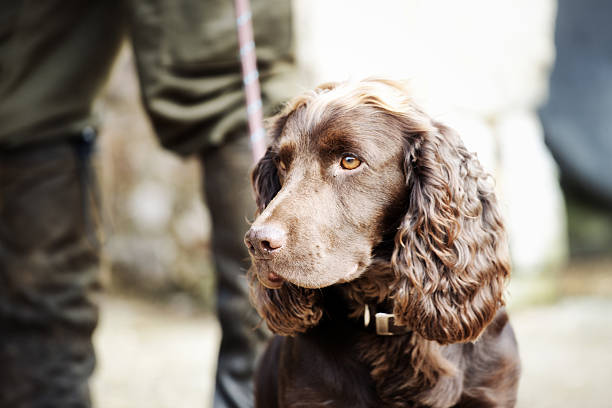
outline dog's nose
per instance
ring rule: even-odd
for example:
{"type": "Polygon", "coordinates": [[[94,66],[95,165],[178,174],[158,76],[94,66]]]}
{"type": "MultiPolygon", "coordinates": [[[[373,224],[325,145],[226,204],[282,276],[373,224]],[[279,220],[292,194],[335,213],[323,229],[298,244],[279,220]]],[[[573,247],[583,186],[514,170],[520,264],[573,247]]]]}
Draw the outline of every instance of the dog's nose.
{"type": "Polygon", "coordinates": [[[252,226],[245,236],[245,243],[248,248],[250,253],[254,255],[264,255],[271,254],[281,249],[286,244],[286,232],[282,229],[273,225],[266,225],[262,226],[252,226]]]}

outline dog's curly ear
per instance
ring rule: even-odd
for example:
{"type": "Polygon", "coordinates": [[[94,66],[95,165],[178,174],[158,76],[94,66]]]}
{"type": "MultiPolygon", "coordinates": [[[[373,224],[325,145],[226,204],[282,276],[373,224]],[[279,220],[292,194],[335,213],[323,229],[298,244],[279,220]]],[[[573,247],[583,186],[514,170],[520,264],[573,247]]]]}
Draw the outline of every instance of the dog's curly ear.
{"type": "Polygon", "coordinates": [[[261,213],[280,190],[281,187],[276,165],[274,162],[274,154],[269,146],[265,154],[254,167],[251,176],[252,185],[254,190],[257,207],[257,212],[261,213]]]}
{"type": "Polygon", "coordinates": [[[266,125],[268,135],[270,136],[271,142],[264,155],[255,166],[251,174],[251,180],[255,195],[258,213],[262,212],[280,190],[281,186],[275,161],[276,156],[274,151],[273,144],[280,136],[288,117],[288,114],[280,114],[267,120],[266,125]]]}
{"type": "Polygon", "coordinates": [[[392,261],[397,280],[394,312],[400,323],[410,326],[423,337],[443,344],[476,340],[502,305],[505,282],[510,275],[509,259],[504,227],[490,180],[475,157],[468,152],[455,132],[441,124],[434,123],[433,130],[405,135],[405,169],[409,199],[408,208],[395,239],[395,248],[392,261]]]}

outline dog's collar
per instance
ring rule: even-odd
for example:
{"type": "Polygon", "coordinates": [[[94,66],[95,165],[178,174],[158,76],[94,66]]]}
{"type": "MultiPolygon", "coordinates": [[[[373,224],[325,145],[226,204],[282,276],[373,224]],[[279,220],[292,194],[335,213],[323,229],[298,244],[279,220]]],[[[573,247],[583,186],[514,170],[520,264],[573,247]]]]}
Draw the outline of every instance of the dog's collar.
{"type": "Polygon", "coordinates": [[[394,314],[382,312],[377,312],[375,306],[373,307],[366,304],[364,309],[363,320],[363,327],[368,330],[375,331],[376,335],[385,336],[403,335],[408,334],[412,331],[408,326],[396,325],[394,314]],[[374,318],[372,319],[370,308],[372,308],[374,312],[374,318]]]}

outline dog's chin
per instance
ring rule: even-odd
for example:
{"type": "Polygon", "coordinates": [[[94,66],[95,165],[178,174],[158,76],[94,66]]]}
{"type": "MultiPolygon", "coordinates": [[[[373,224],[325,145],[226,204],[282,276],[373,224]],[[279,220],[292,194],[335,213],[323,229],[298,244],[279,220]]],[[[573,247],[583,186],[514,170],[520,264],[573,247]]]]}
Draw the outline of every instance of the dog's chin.
{"type": "Polygon", "coordinates": [[[259,265],[256,267],[258,281],[265,287],[269,289],[280,289],[286,281],[296,286],[308,289],[320,289],[338,284],[347,283],[357,278],[362,275],[366,268],[360,263],[355,263],[347,271],[340,271],[336,274],[313,274],[315,277],[294,272],[282,271],[276,272],[267,266],[259,265]]]}
{"type": "Polygon", "coordinates": [[[277,274],[270,269],[266,267],[256,266],[256,275],[259,282],[265,287],[269,289],[278,289],[282,287],[285,281],[283,277],[277,274]]]}

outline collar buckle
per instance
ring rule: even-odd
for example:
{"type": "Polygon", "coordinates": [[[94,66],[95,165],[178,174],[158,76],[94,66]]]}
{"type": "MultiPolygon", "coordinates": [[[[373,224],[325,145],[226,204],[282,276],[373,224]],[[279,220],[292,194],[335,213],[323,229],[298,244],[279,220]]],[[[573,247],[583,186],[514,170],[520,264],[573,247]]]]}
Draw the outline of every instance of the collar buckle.
{"type": "MultiPolygon", "coordinates": [[[[410,333],[411,329],[405,326],[396,326],[394,322],[396,317],[391,313],[378,312],[374,313],[374,320],[372,317],[371,307],[367,303],[364,308],[363,319],[363,325],[366,330],[375,331],[376,335],[387,336],[403,335],[410,333]]],[[[372,307],[375,312],[376,307],[372,306],[372,307]]]]}
{"type": "Polygon", "coordinates": [[[378,335],[391,336],[396,333],[390,332],[390,328],[393,323],[391,320],[395,316],[392,314],[379,312],[375,314],[376,332],[378,335]]]}

